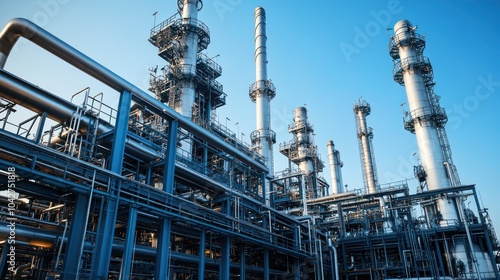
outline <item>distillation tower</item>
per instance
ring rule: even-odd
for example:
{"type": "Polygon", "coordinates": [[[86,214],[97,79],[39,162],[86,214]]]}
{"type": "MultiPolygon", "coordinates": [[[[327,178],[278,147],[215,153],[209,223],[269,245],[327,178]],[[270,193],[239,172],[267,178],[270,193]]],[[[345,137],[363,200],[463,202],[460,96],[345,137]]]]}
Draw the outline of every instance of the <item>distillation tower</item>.
{"type": "Polygon", "coordinates": [[[367,193],[376,193],[379,189],[378,181],[372,142],[373,138],[373,129],[367,126],[366,118],[371,112],[371,108],[368,102],[360,99],[358,102],[353,105],[353,109],[355,117],[357,129],[357,135],[361,160],[364,182],[367,193]]]}
{"type": "MultiPolygon", "coordinates": [[[[210,42],[210,33],[208,27],[202,22],[198,20],[198,11],[202,9],[204,3],[200,0],[177,0],[178,12],[152,29],[150,35],[149,42],[158,48],[158,55],[167,61],[167,65],[161,68],[161,73],[157,74],[158,66],[152,70],[150,82],[150,90],[155,93],[156,98],[169,106],[184,116],[205,128],[209,128],[214,121],[215,111],[218,107],[225,106],[225,95],[223,87],[216,79],[222,75],[222,67],[211,58],[202,53],[208,46],[210,42]]],[[[197,148],[193,143],[192,136],[182,131],[184,135],[180,142],[181,146],[180,151],[186,155],[197,154],[197,148]]]]}
{"type": "Polygon", "coordinates": [[[293,139],[289,142],[280,144],[280,152],[288,158],[290,162],[292,162],[298,166],[299,172],[302,172],[306,176],[305,193],[305,197],[308,199],[316,198],[325,195],[327,191],[324,184],[319,184],[317,174],[323,170],[324,165],[319,156],[316,145],[314,144],[313,135],[314,130],[312,125],[308,122],[307,111],[306,107],[299,107],[294,110],[293,124],[289,125],[288,130],[293,136],[293,139]]]}
{"type": "MultiPolygon", "coordinates": [[[[249,87],[249,94],[250,98],[256,105],[256,130],[251,133],[251,141],[256,150],[264,159],[266,165],[269,169],[271,175],[274,174],[273,157],[273,146],[276,142],[276,137],[275,133],[271,128],[270,101],[275,97],[276,93],[275,87],[271,81],[267,76],[267,46],[266,23],[266,15],[265,10],[261,7],[257,7],[254,12],[255,34],[255,49],[254,58],[256,66],[256,81],[249,87]]],[[[269,193],[268,187],[266,187],[263,193],[269,193]]]]}
{"type": "MultiPolygon", "coordinates": [[[[440,97],[434,93],[433,71],[429,59],[423,56],[423,51],[425,47],[425,38],[415,32],[417,26],[412,26],[408,20],[401,20],[394,25],[394,34],[389,44],[389,51],[394,63],[394,80],[401,85],[405,85],[406,95],[408,100],[409,112],[405,113],[404,120],[405,129],[416,135],[422,166],[415,166],[415,175],[428,191],[444,190],[461,186],[458,174],[452,160],[452,156],[445,130],[445,125],[448,119],[445,110],[438,105],[440,97]]],[[[471,239],[463,203],[465,195],[460,193],[435,199],[431,205],[426,207],[427,214],[432,222],[432,226],[448,227],[463,223],[467,233],[467,240],[463,239],[455,241],[455,247],[453,251],[455,262],[468,263],[465,267],[465,273],[481,278],[481,272],[492,271],[490,256],[475,243],[471,239]]],[[[482,276],[488,278],[489,274],[482,276]]]]}
{"type": "Polygon", "coordinates": [[[340,158],[340,153],[337,149],[336,151],[334,142],[331,139],[327,144],[328,156],[330,168],[331,183],[330,188],[331,192],[327,194],[336,194],[343,193],[344,191],[341,168],[343,167],[343,163],[340,158]]]}

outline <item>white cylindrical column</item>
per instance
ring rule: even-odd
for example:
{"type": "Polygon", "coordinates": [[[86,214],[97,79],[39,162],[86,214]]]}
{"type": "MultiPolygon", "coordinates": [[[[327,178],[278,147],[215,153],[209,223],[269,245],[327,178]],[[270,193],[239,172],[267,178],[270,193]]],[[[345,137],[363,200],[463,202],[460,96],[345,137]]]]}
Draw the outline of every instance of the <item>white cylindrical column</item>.
{"type": "Polygon", "coordinates": [[[337,150],[335,148],[334,142],[330,139],[327,144],[328,156],[330,168],[331,182],[330,190],[330,194],[338,194],[344,192],[343,187],[342,176],[341,169],[343,165],[342,161],[340,159],[340,152],[337,150]]]}
{"type": "MultiPolygon", "coordinates": [[[[398,49],[400,73],[402,74],[402,82],[405,87],[411,119],[410,121],[415,133],[423,168],[426,174],[426,181],[428,190],[435,190],[452,187],[452,185],[445,164],[446,160],[443,147],[441,146],[436,118],[438,109],[431,99],[426,84],[431,84],[432,80],[426,82],[424,73],[432,73],[431,67],[429,61],[422,55],[423,49],[423,39],[417,37],[414,32],[415,28],[411,26],[410,22],[406,20],[401,20],[394,25],[394,42],[398,49]]],[[[437,200],[436,207],[441,217],[441,223],[443,226],[452,224],[458,222],[458,216],[454,201],[446,198],[437,200]]]]}
{"type": "Polygon", "coordinates": [[[192,118],[193,105],[195,101],[195,84],[194,79],[196,75],[196,65],[198,49],[198,34],[196,31],[198,27],[198,22],[197,18],[198,14],[198,4],[201,0],[183,0],[182,13],[182,24],[188,26],[186,29],[187,30],[182,39],[185,47],[183,55],[180,58],[179,66],[183,77],[181,91],[179,108],[175,108],[180,114],[190,119],[192,118]]]}
{"type": "Polygon", "coordinates": [[[266,165],[269,169],[271,174],[273,174],[273,145],[276,141],[274,132],[271,130],[270,109],[270,101],[275,95],[275,89],[273,84],[268,80],[267,73],[267,54],[266,15],[265,10],[261,7],[257,7],[254,12],[254,20],[255,28],[254,32],[255,42],[255,51],[254,56],[256,67],[256,82],[250,86],[250,98],[256,103],[256,129],[251,135],[251,139],[257,150],[263,158],[266,165]]]}
{"type": "Polygon", "coordinates": [[[366,116],[370,114],[371,110],[370,105],[365,101],[360,100],[359,102],[355,104],[353,108],[355,115],[357,123],[357,136],[359,140],[360,144],[360,150],[362,162],[363,167],[364,179],[366,183],[366,188],[368,193],[373,193],[377,192],[378,188],[377,177],[375,169],[374,155],[373,154],[371,141],[373,136],[371,129],[367,127],[366,116]]]}
{"type": "Polygon", "coordinates": [[[310,135],[308,130],[307,117],[307,109],[304,107],[299,107],[294,110],[294,117],[293,119],[294,123],[294,127],[297,128],[295,131],[299,163],[298,165],[300,170],[304,172],[307,176],[308,175],[315,171],[311,153],[309,147],[311,146],[310,135]]]}

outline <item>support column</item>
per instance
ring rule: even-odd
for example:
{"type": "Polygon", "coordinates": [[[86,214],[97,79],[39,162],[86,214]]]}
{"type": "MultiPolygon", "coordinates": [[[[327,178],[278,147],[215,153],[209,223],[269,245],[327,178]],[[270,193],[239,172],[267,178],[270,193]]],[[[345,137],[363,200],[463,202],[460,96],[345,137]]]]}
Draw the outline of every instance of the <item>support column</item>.
{"type": "Polygon", "coordinates": [[[120,279],[131,279],[131,271],[133,258],[133,251],[135,247],[135,234],[137,219],[137,209],[134,205],[130,205],[126,235],[125,239],[125,243],[120,272],[120,279]]]}
{"type": "Polygon", "coordinates": [[[8,275],[7,271],[8,267],[8,262],[7,264],[8,258],[8,256],[7,255],[10,249],[10,244],[8,244],[8,240],[5,240],[4,247],[3,245],[2,253],[0,257],[0,279],[10,279],[6,277],[8,275]]]}
{"type": "Polygon", "coordinates": [[[300,267],[301,263],[300,264],[300,259],[296,258],[294,262],[294,266],[295,268],[294,270],[295,280],[301,280],[301,271],[300,267]]]}
{"type": "Polygon", "coordinates": [[[246,246],[244,245],[242,245],[240,257],[240,280],[246,280],[246,246]]]}
{"type": "MultiPolygon", "coordinates": [[[[221,253],[221,258],[219,270],[219,279],[221,280],[225,280],[230,278],[230,238],[227,236],[222,238],[221,253]]],[[[229,215],[230,213],[230,197],[227,197],[225,201],[223,203],[222,209],[224,214],[229,215]]]]}
{"type": "MultiPolygon", "coordinates": [[[[78,274],[83,245],[85,237],[85,227],[86,225],[88,204],[90,203],[90,197],[81,194],[78,194],[76,198],[75,208],[71,222],[70,232],[66,246],[62,272],[62,279],[72,279],[77,278],[78,274]]],[[[60,241],[64,243],[64,240],[60,241]]]]}
{"type": "Polygon", "coordinates": [[[437,257],[438,261],[439,268],[438,271],[438,275],[436,276],[440,277],[445,275],[444,264],[442,259],[441,252],[439,244],[438,239],[435,239],[435,253],[437,257]]]}
{"type": "Polygon", "coordinates": [[[205,268],[205,260],[206,262],[205,253],[205,247],[206,237],[206,233],[205,229],[201,229],[200,242],[200,253],[199,251],[200,257],[199,266],[198,279],[200,280],[204,280],[205,268]]]}
{"type": "MultiPolygon", "coordinates": [[[[118,203],[121,184],[120,182],[111,182],[109,189],[111,195],[106,204],[104,212],[105,216],[100,224],[99,229],[96,247],[96,252],[94,253],[92,279],[107,279],[108,275],[114,232],[116,223],[118,203]]],[[[113,144],[111,152],[110,167],[110,171],[119,174],[122,172],[123,159],[125,151],[125,141],[128,130],[128,123],[129,119],[132,96],[131,92],[123,91],[120,97],[113,139],[113,144]]]]}
{"type": "Polygon", "coordinates": [[[264,280],[269,280],[270,278],[269,258],[269,251],[268,249],[264,249],[264,280]]]}
{"type": "MultiPolygon", "coordinates": [[[[165,218],[160,221],[160,226],[158,232],[158,241],[156,257],[156,262],[155,279],[169,279],[170,275],[170,243],[171,223],[171,219],[165,218]]],[[[176,120],[172,120],[169,125],[168,132],[168,145],[165,157],[163,181],[163,190],[169,194],[173,194],[174,190],[175,154],[176,156],[178,123],[176,120]]],[[[168,198],[167,204],[170,202],[168,198]]]]}

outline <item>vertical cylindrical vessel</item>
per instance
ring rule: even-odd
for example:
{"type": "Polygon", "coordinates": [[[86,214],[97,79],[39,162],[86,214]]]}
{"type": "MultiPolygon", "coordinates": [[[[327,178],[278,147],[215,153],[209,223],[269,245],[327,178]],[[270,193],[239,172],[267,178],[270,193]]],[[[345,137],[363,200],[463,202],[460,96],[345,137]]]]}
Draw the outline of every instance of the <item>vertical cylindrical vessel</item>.
{"type": "Polygon", "coordinates": [[[183,1],[182,10],[182,23],[186,28],[186,32],[182,38],[184,47],[185,46],[183,55],[180,58],[179,66],[183,77],[181,91],[180,102],[180,106],[177,110],[179,113],[191,119],[192,117],[193,105],[195,101],[195,83],[194,79],[196,75],[196,64],[198,49],[199,34],[195,31],[199,28],[197,19],[198,13],[198,7],[200,0],[179,0],[183,1]]]}
{"type": "Polygon", "coordinates": [[[299,107],[294,110],[293,127],[298,128],[294,131],[296,138],[297,148],[299,163],[298,165],[300,170],[304,172],[307,176],[308,175],[315,171],[314,166],[313,158],[310,150],[311,142],[310,135],[311,129],[309,129],[309,125],[307,122],[307,109],[304,107],[299,107]]]}
{"type": "MultiPolygon", "coordinates": [[[[416,135],[420,155],[424,172],[423,176],[427,185],[427,190],[437,190],[449,188],[461,184],[451,157],[451,152],[444,128],[447,120],[447,116],[439,104],[439,98],[433,91],[434,85],[432,67],[428,59],[423,56],[423,50],[425,46],[425,41],[423,37],[415,33],[416,27],[412,26],[408,20],[401,20],[394,25],[394,34],[389,44],[389,51],[394,63],[394,80],[405,87],[410,112],[405,116],[405,128],[416,135]]],[[[464,269],[464,273],[478,278],[493,279],[491,261],[488,255],[472,240],[468,229],[467,220],[464,216],[463,202],[448,195],[442,195],[435,200],[435,204],[425,208],[431,217],[432,222],[439,224],[441,227],[454,226],[460,222],[464,226],[467,233],[467,238],[458,238],[453,242],[454,246],[452,250],[455,266],[460,266],[464,269]]]]}
{"type": "Polygon", "coordinates": [[[254,29],[255,43],[255,51],[254,56],[256,67],[256,81],[250,86],[249,93],[251,99],[256,105],[256,130],[251,135],[251,140],[256,149],[263,158],[266,165],[269,169],[271,174],[273,174],[273,145],[276,141],[275,133],[271,130],[270,109],[270,101],[275,95],[275,88],[267,76],[267,54],[266,15],[265,10],[261,7],[257,7],[254,12],[255,30],[254,29]]]}
{"type": "Polygon", "coordinates": [[[343,163],[340,159],[340,152],[337,150],[335,148],[334,142],[330,139],[327,144],[328,156],[330,168],[331,182],[331,190],[330,194],[338,194],[344,192],[343,187],[341,168],[343,167],[343,163]]]}
{"type": "Polygon", "coordinates": [[[366,188],[368,193],[374,193],[378,191],[378,186],[376,170],[373,152],[372,149],[372,143],[371,143],[373,136],[372,130],[367,126],[366,117],[370,114],[371,110],[370,105],[366,101],[360,100],[359,102],[354,104],[353,109],[355,115],[357,126],[357,135],[359,142],[359,146],[362,164],[364,179],[366,188]]]}
{"type": "MultiPolygon", "coordinates": [[[[440,138],[439,129],[443,130],[446,119],[444,112],[440,107],[432,90],[433,85],[432,68],[428,59],[423,56],[423,49],[425,45],[423,38],[414,32],[415,28],[406,20],[401,20],[395,24],[393,41],[391,41],[391,55],[395,60],[395,80],[405,86],[409,109],[409,119],[406,126],[416,135],[422,165],[426,175],[425,179],[428,190],[435,190],[452,187],[449,173],[446,168],[446,162],[451,161],[446,159],[445,149],[440,138]]],[[[436,200],[436,209],[429,209],[432,215],[444,226],[458,223],[458,216],[454,201],[444,198],[436,200]]]]}

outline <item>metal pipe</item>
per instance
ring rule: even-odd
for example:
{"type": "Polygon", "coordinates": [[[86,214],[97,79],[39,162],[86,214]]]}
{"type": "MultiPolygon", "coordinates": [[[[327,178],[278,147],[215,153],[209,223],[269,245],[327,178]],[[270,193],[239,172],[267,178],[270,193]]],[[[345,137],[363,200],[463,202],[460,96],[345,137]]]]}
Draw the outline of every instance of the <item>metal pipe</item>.
{"type": "Polygon", "coordinates": [[[333,252],[333,257],[335,273],[335,280],[339,280],[340,279],[339,274],[338,259],[338,255],[336,247],[333,244],[332,240],[329,237],[328,242],[328,246],[333,252]]]}
{"type": "Polygon", "coordinates": [[[22,36],[50,52],[84,72],[107,85],[120,93],[126,91],[131,92],[133,101],[146,107],[154,113],[165,119],[170,120],[174,119],[178,120],[180,127],[185,129],[194,135],[214,146],[224,151],[229,153],[250,166],[262,172],[268,173],[269,169],[263,164],[240,151],[224,141],[173,110],[169,107],[129,82],[90,58],[27,19],[17,18],[9,22],[0,34],[0,68],[3,68],[10,52],[19,37],[22,36]]]}
{"type": "Polygon", "coordinates": [[[340,159],[340,152],[337,150],[335,148],[334,142],[330,139],[327,144],[329,162],[330,166],[331,184],[331,194],[338,194],[344,192],[342,178],[341,168],[343,167],[343,163],[340,159]]]}

